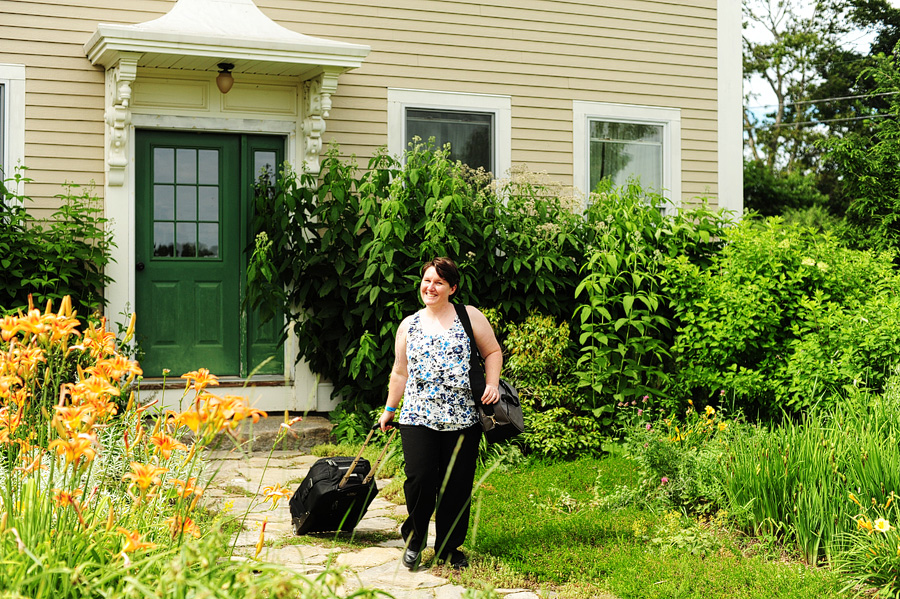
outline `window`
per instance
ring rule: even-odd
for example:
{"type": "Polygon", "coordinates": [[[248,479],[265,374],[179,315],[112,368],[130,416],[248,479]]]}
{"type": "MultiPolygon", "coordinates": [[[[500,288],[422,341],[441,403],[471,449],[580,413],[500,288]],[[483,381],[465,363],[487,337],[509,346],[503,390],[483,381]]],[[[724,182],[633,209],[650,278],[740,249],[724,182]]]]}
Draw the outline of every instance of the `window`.
{"type": "Polygon", "coordinates": [[[24,163],[24,141],[25,121],[24,117],[25,95],[25,65],[5,64],[0,63],[0,177],[5,179],[14,176],[14,169],[24,163]]]}
{"type": "Polygon", "coordinates": [[[674,202],[680,202],[681,177],[680,126],[680,113],[678,109],[584,102],[575,101],[572,105],[575,119],[573,128],[574,178],[575,186],[590,192],[604,178],[610,178],[615,185],[623,185],[631,178],[638,178],[643,188],[661,193],[674,202]]]}
{"type": "Polygon", "coordinates": [[[502,175],[508,172],[511,164],[511,101],[509,96],[400,89],[388,89],[388,150],[392,155],[399,156],[408,148],[408,143],[416,136],[426,141],[433,136],[438,147],[450,143],[452,160],[459,160],[474,168],[482,167],[496,175],[502,175]]]}

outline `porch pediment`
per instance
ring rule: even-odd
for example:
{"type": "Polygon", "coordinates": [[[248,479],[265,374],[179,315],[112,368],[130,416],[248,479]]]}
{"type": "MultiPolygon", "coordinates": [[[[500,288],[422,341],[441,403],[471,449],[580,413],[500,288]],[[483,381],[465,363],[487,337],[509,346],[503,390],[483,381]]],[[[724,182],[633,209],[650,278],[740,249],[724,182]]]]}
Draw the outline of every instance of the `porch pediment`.
{"type": "Polygon", "coordinates": [[[267,75],[296,75],[302,78],[326,67],[343,71],[358,67],[371,50],[369,46],[313,37],[290,30],[276,23],[261,12],[251,0],[179,0],[169,13],[157,19],[134,25],[101,23],[83,48],[91,62],[111,69],[123,55],[139,54],[137,66],[190,70],[215,71],[218,62],[234,63],[234,72],[267,75]]]}
{"type": "Polygon", "coordinates": [[[168,13],[154,20],[132,25],[101,23],[84,46],[85,53],[93,65],[103,66],[107,72],[107,103],[105,117],[107,128],[107,185],[118,187],[125,184],[125,172],[128,162],[126,151],[131,120],[133,86],[139,68],[216,73],[221,63],[228,63],[231,73],[269,76],[294,77],[301,83],[299,94],[303,109],[297,133],[303,138],[301,158],[305,168],[314,173],[318,172],[322,138],[339,74],[359,66],[371,50],[369,46],[308,36],[281,26],[260,11],[252,0],[178,0],[168,13]]]}

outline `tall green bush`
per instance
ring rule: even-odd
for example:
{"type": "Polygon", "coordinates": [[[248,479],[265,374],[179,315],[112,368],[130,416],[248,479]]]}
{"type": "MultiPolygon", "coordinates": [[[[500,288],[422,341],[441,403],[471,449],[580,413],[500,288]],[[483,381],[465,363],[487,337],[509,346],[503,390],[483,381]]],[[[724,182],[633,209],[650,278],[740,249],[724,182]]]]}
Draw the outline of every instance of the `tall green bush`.
{"type": "Polygon", "coordinates": [[[577,264],[584,252],[577,232],[582,218],[559,198],[535,183],[521,178],[497,185],[488,174],[449,161],[446,151],[418,145],[411,148],[402,164],[382,152],[375,156],[364,170],[340,160],[335,148],[324,158],[319,181],[308,175],[281,174],[275,188],[261,188],[256,201],[255,230],[260,234],[248,273],[249,300],[256,308],[283,308],[297,336],[300,356],[308,361],[313,371],[334,382],[336,392],[353,406],[370,406],[382,403],[393,359],[393,340],[401,318],[420,307],[417,290],[419,265],[435,256],[449,255],[459,263],[463,276],[458,301],[498,310],[506,322],[522,321],[532,309],[560,318],[568,318],[574,309],[577,264]]]}
{"type": "Polygon", "coordinates": [[[707,265],[721,246],[721,237],[727,222],[723,214],[711,212],[702,206],[685,211],[675,210],[661,195],[645,192],[635,183],[616,188],[604,181],[598,189],[586,216],[586,263],[579,269],[582,278],[575,292],[580,302],[575,314],[580,333],[581,355],[577,364],[581,385],[585,390],[586,409],[605,426],[622,425],[615,406],[642,396],[663,394],[668,382],[669,349],[674,325],[668,299],[662,289],[664,259],[678,256],[696,268],[707,265]]]}
{"type": "Polygon", "coordinates": [[[899,281],[893,270],[890,255],[845,249],[835,237],[800,227],[785,226],[776,218],[759,223],[748,220],[725,233],[726,245],[709,268],[701,268],[682,257],[669,258],[666,263],[665,293],[669,296],[678,326],[671,350],[673,361],[670,391],[676,400],[716,401],[723,389],[734,407],[744,410],[749,417],[779,417],[783,409],[800,412],[855,381],[879,390],[890,367],[891,354],[900,341],[900,328],[887,303],[899,281]],[[889,361],[881,364],[864,364],[870,358],[889,361]]]}
{"type": "Polygon", "coordinates": [[[63,193],[56,196],[60,203],[59,207],[49,219],[37,220],[28,213],[27,205],[32,200],[17,191],[30,180],[17,171],[15,177],[0,183],[0,312],[27,304],[29,293],[39,305],[50,301],[57,304],[66,296],[71,296],[74,307],[83,318],[106,305],[102,290],[111,280],[104,270],[111,260],[110,251],[114,245],[111,232],[107,229],[102,207],[92,188],[81,189],[78,185],[66,184],[63,193]]]}

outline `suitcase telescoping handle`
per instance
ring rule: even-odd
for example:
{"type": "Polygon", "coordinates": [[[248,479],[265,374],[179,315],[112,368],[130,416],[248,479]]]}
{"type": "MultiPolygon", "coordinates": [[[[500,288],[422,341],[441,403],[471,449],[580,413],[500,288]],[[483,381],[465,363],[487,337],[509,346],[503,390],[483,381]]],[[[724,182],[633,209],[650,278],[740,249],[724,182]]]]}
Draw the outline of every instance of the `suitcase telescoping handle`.
{"type": "MultiPolygon", "coordinates": [[[[357,464],[361,458],[364,450],[376,431],[380,429],[380,426],[377,422],[371,429],[358,453],[349,467],[347,472],[338,484],[338,488],[343,488],[348,481],[354,470],[357,464]]],[[[387,426],[392,429],[391,434],[376,462],[371,468],[369,473],[363,482],[366,484],[373,478],[390,444],[397,432],[397,427],[389,422],[387,426]]]]}

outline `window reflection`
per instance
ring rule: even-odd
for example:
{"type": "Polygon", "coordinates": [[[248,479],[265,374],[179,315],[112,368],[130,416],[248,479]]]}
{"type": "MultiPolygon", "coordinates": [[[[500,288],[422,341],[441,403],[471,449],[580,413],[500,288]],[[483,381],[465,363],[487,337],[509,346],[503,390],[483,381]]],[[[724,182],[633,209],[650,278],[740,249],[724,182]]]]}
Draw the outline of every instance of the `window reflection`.
{"type": "MultiPolygon", "coordinates": [[[[154,148],[152,169],[153,175],[152,187],[153,257],[190,258],[212,258],[219,257],[219,149],[167,148],[154,148]]],[[[271,157],[254,157],[264,164],[274,163],[274,152],[271,157]]]]}
{"type": "Polygon", "coordinates": [[[406,115],[407,137],[410,142],[415,136],[426,142],[431,138],[435,139],[436,147],[443,147],[445,143],[450,143],[450,160],[458,160],[473,168],[482,168],[486,171],[493,172],[493,114],[487,113],[407,108],[406,115]]]}

